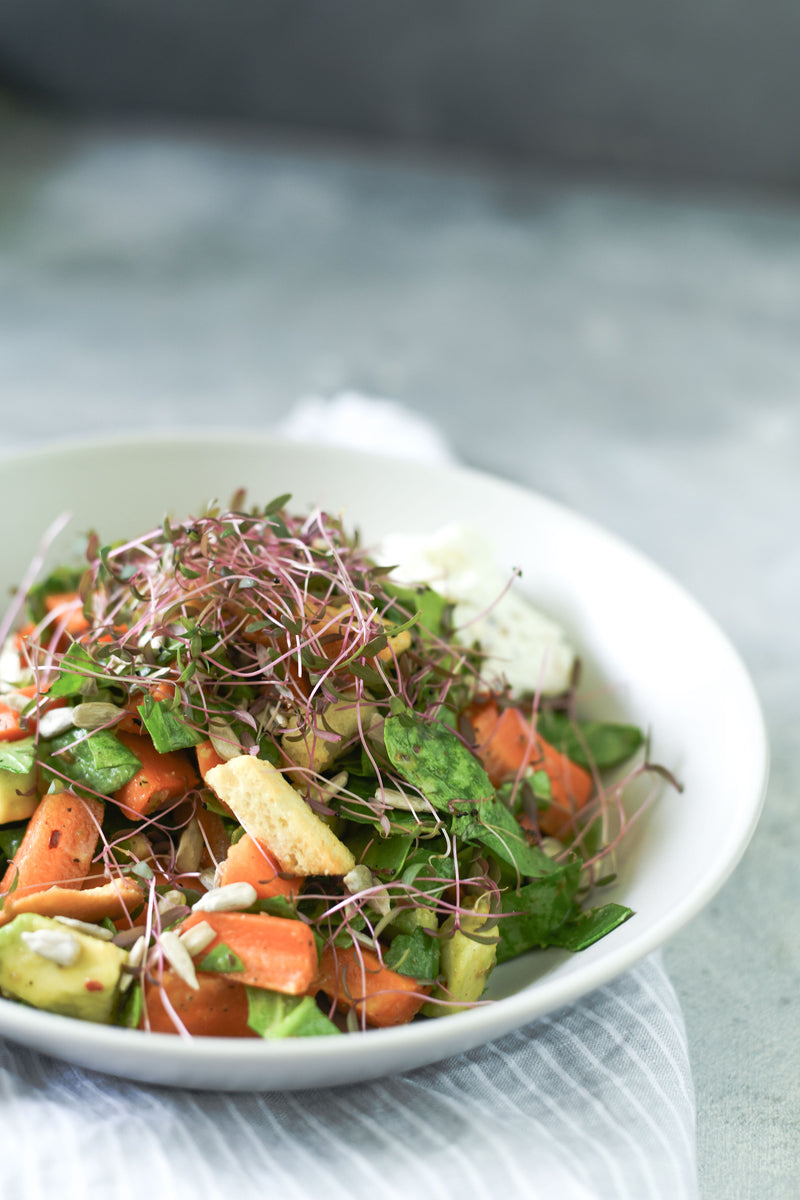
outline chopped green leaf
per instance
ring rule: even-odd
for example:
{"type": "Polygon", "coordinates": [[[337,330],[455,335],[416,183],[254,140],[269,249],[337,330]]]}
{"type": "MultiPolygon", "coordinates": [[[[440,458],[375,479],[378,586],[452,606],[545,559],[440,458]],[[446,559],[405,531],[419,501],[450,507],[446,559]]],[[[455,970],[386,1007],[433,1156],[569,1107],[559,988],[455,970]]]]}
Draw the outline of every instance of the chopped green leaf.
{"type": "Polygon", "coordinates": [[[566,920],[573,908],[580,875],[581,865],[579,860],[572,859],[566,863],[557,865],[549,875],[531,882],[516,890],[505,893],[502,898],[502,916],[497,923],[500,940],[498,947],[498,962],[503,962],[536,947],[551,944],[552,933],[566,920]]]}
{"type": "Polygon", "coordinates": [[[592,765],[601,770],[616,766],[628,760],[643,744],[645,739],[642,731],[633,725],[603,722],[573,721],[566,713],[541,711],[537,714],[536,728],[540,735],[573,761],[587,768],[592,765]]]}
{"type": "Polygon", "coordinates": [[[169,701],[156,701],[148,694],[138,706],[137,710],[158,752],[165,753],[197,745],[204,740],[204,735],[188,726],[184,721],[173,712],[169,701]]]}
{"type": "Polygon", "coordinates": [[[443,725],[407,712],[387,718],[384,725],[386,751],[393,765],[406,781],[418,788],[437,809],[450,810],[451,802],[462,800],[482,800],[493,796],[494,790],[487,774],[479,762],[450,729],[443,725]]]}
{"type": "Polygon", "coordinates": [[[355,855],[357,861],[364,864],[374,871],[387,873],[392,876],[401,871],[414,843],[414,837],[409,834],[396,834],[383,838],[378,831],[360,834],[349,842],[349,847],[355,855]]]}
{"type": "Polygon", "coordinates": [[[16,826],[7,826],[0,829],[0,854],[8,860],[12,859],[17,852],[24,836],[26,824],[16,826]]]}
{"type": "Polygon", "coordinates": [[[442,595],[428,585],[404,586],[387,580],[384,586],[387,593],[395,599],[405,612],[415,615],[415,621],[421,629],[439,637],[444,634],[445,614],[451,605],[442,595]]]}
{"type": "Polygon", "coordinates": [[[418,927],[411,933],[398,933],[383,956],[386,966],[400,974],[423,980],[434,980],[439,973],[440,949],[439,938],[418,927]]]}
{"type": "Polygon", "coordinates": [[[453,831],[463,840],[482,845],[502,861],[512,866],[523,876],[539,877],[553,874],[558,869],[555,863],[536,845],[528,842],[525,832],[505,805],[494,798],[469,806],[469,811],[456,817],[453,823],[453,831]]]}
{"type": "Polygon", "coordinates": [[[247,994],[249,1010],[248,1025],[258,1035],[269,1040],[291,1037],[326,1036],[340,1033],[338,1027],[321,1011],[312,996],[296,997],[247,986],[247,994]]]}
{"type": "Polygon", "coordinates": [[[99,666],[81,644],[73,641],[60,663],[59,675],[49,689],[48,696],[54,698],[90,695],[97,687],[97,680],[101,673],[99,666]]]}
{"type": "Polygon", "coordinates": [[[244,964],[240,957],[233,952],[227,944],[220,942],[209,951],[197,965],[198,970],[209,972],[237,973],[245,970],[244,964]]]}
{"type": "Polygon", "coordinates": [[[50,761],[55,770],[99,793],[107,795],[119,789],[135,775],[141,766],[140,760],[109,731],[101,730],[90,733],[83,730],[70,730],[56,738],[50,743],[50,761]]]}
{"type": "Polygon", "coordinates": [[[548,944],[561,947],[572,952],[579,952],[605,936],[634,915],[630,908],[614,903],[608,904],[579,913],[553,932],[548,940],[548,944]]]}
{"type": "Polygon", "coordinates": [[[0,769],[13,773],[26,775],[33,769],[36,759],[36,749],[35,740],[32,737],[0,744],[0,769]]]}
{"type": "Polygon", "coordinates": [[[125,992],[116,1017],[116,1024],[129,1028],[137,1028],[141,1019],[143,1007],[143,988],[139,982],[134,981],[125,992]]]}

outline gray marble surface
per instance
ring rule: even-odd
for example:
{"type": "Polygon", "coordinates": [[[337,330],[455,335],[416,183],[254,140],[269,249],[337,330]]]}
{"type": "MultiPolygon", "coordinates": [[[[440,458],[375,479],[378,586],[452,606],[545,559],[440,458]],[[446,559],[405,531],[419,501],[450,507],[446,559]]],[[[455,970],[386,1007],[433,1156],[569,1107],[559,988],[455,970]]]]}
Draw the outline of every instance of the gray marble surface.
{"type": "Polygon", "coordinates": [[[736,642],[756,679],[770,730],[774,766],[763,819],[742,865],[706,911],[668,945],[665,958],[684,1005],[695,1075],[701,1176],[704,1197],[796,1197],[800,957],[796,901],[800,567],[800,209],[731,195],[670,194],[448,163],[394,158],[343,147],[290,144],[179,131],[50,126],[17,120],[0,123],[0,446],[4,453],[52,439],[102,432],[191,425],[269,428],[299,396],[350,387],[395,397],[437,420],[461,458],[541,490],[602,522],[653,556],[696,594],[736,642]]]}

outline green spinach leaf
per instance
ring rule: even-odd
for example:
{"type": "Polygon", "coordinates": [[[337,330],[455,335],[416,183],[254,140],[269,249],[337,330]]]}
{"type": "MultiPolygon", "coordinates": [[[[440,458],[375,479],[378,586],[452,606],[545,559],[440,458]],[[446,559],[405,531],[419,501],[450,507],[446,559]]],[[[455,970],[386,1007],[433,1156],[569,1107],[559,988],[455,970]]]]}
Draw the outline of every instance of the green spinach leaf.
{"type": "Polygon", "coordinates": [[[169,701],[156,701],[148,694],[138,706],[137,710],[158,752],[165,753],[194,746],[205,740],[203,734],[189,727],[172,709],[169,701]]]}
{"type": "Polygon", "coordinates": [[[34,767],[36,759],[36,747],[34,739],[30,737],[0,744],[0,769],[11,773],[27,775],[34,767]]]}
{"type": "Polygon", "coordinates": [[[548,944],[561,947],[573,952],[577,952],[586,948],[602,938],[634,915],[630,908],[613,902],[596,908],[581,912],[568,920],[551,934],[548,940],[548,944]]]}
{"type": "Polygon", "coordinates": [[[593,765],[599,769],[605,769],[619,765],[631,758],[644,743],[644,733],[634,725],[593,721],[575,722],[565,713],[549,713],[543,710],[538,713],[536,720],[537,732],[574,762],[587,768],[593,765]]]}
{"type": "Polygon", "coordinates": [[[505,805],[493,798],[467,807],[470,809],[455,817],[452,831],[463,840],[483,846],[497,858],[515,868],[522,876],[539,877],[553,874],[559,868],[539,847],[528,842],[525,832],[505,805]]]}
{"type": "Polygon", "coordinates": [[[139,759],[110,732],[105,729],[91,733],[83,730],[70,730],[56,738],[50,744],[50,762],[54,769],[66,775],[72,780],[104,795],[108,795],[119,789],[135,775],[141,766],[139,759]]]}
{"type": "Polygon", "coordinates": [[[440,943],[437,937],[426,932],[421,928],[417,928],[411,934],[401,933],[397,934],[384,954],[384,963],[391,969],[403,975],[423,980],[434,980],[438,974],[440,961],[440,943]]]}
{"type": "Polygon", "coordinates": [[[581,867],[580,860],[573,859],[563,864],[558,864],[548,876],[535,880],[514,891],[506,892],[502,898],[502,911],[504,915],[498,919],[497,928],[500,939],[498,947],[498,964],[534,948],[552,944],[553,931],[559,928],[573,911],[581,867]]]}
{"type": "Polygon", "coordinates": [[[308,996],[301,997],[291,996],[247,986],[247,994],[249,1011],[248,1024],[252,1030],[260,1036],[270,1040],[291,1037],[324,1036],[333,1035],[340,1032],[336,1025],[321,1011],[312,997],[308,996]]]}
{"type": "Polygon", "coordinates": [[[197,965],[198,971],[236,973],[244,971],[244,964],[240,957],[233,952],[227,944],[221,942],[212,948],[197,965]]]}
{"type": "Polygon", "coordinates": [[[82,645],[74,641],[69,647],[60,664],[58,676],[48,691],[48,696],[54,698],[90,695],[97,690],[98,677],[102,674],[101,669],[82,645]]]}
{"type": "Polygon", "coordinates": [[[425,720],[408,711],[387,718],[383,727],[386,750],[392,765],[407,782],[418,788],[434,807],[440,810],[450,811],[452,802],[462,800],[483,800],[493,796],[494,790],[488,776],[480,763],[449,728],[439,723],[425,720]]]}

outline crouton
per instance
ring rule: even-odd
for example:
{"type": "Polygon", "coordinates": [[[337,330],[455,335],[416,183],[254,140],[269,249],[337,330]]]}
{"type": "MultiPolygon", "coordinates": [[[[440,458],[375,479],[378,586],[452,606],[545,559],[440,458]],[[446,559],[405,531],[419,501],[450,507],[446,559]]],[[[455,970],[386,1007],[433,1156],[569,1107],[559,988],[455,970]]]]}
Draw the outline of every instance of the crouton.
{"type": "Polygon", "coordinates": [[[345,875],[356,865],[353,855],[291,785],[281,772],[267,762],[250,755],[241,755],[213,768],[207,773],[206,781],[222,802],[228,806],[249,835],[266,846],[284,871],[296,875],[345,875]]]}

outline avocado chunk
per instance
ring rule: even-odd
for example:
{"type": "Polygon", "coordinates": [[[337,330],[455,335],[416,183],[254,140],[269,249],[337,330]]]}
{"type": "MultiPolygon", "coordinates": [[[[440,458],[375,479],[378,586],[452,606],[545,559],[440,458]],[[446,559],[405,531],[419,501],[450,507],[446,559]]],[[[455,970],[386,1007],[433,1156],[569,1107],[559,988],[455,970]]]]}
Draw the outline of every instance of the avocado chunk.
{"type": "Polygon", "coordinates": [[[38,804],[39,796],[36,790],[36,769],[33,763],[30,750],[33,738],[11,744],[5,755],[5,761],[12,760],[12,765],[0,767],[0,825],[18,821],[29,818],[38,804]]]}
{"type": "MultiPolygon", "coordinates": [[[[431,994],[433,999],[462,1001],[465,1008],[481,997],[488,977],[496,962],[497,946],[490,917],[488,897],[481,896],[473,906],[473,915],[462,915],[459,929],[455,929],[455,917],[449,917],[442,925],[441,965],[444,975],[444,987],[436,988],[431,994]],[[484,942],[474,941],[470,934],[481,934],[488,939],[484,942]]],[[[420,1011],[427,1016],[441,1016],[461,1011],[462,1007],[429,1003],[420,1011]]]]}
{"type": "Polygon", "coordinates": [[[81,933],[56,920],[31,913],[24,913],[17,916],[0,930],[0,993],[40,1009],[99,1023],[111,1023],[117,1003],[122,968],[128,960],[128,953],[110,942],[81,933]],[[22,935],[48,930],[73,938],[76,944],[74,961],[69,965],[61,965],[31,948],[22,935]]]}

